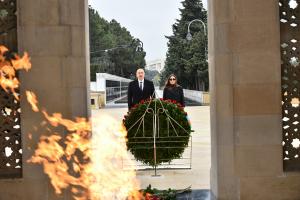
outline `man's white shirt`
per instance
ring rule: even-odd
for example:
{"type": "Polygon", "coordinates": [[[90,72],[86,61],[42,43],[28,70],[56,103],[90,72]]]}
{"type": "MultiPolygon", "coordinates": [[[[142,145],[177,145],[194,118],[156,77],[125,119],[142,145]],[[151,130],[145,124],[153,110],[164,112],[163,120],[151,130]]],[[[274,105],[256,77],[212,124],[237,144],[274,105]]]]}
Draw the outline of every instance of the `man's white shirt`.
{"type": "Polygon", "coordinates": [[[143,80],[139,80],[138,78],[138,82],[139,88],[141,83],[142,85],[141,91],[142,90],[144,89],[144,78],[143,80]]]}

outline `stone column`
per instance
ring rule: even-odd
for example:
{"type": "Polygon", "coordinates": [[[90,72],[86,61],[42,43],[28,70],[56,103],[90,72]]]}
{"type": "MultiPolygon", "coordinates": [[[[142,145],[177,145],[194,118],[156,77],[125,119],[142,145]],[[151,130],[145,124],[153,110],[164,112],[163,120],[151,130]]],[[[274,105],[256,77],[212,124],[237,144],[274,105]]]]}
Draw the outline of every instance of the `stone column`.
{"type": "MultiPolygon", "coordinates": [[[[89,34],[88,29],[88,0],[18,0],[18,44],[20,53],[26,51],[30,54],[32,61],[32,69],[29,73],[20,73],[21,85],[21,93],[24,97],[25,90],[30,90],[36,93],[38,98],[40,107],[45,108],[49,113],[58,112],[62,113],[64,117],[72,119],[76,117],[89,117],[89,98],[88,94],[89,84],[89,56],[88,38],[89,34]]],[[[23,155],[23,178],[14,180],[0,180],[0,199],[19,200],[34,200],[71,199],[70,195],[66,192],[59,197],[56,196],[52,187],[41,166],[29,164],[26,161],[31,157],[41,135],[47,134],[47,128],[40,125],[43,120],[43,116],[32,112],[28,103],[24,99],[21,103],[22,114],[21,120],[23,155]],[[28,136],[29,132],[33,135],[33,139],[29,141],[28,136]]],[[[65,135],[65,130],[59,128],[54,131],[65,135]]]]}
{"type": "Polygon", "coordinates": [[[211,174],[211,187],[213,195],[218,199],[231,200],[240,199],[244,200],[287,199],[300,199],[300,173],[287,173],[283,172],[282,151],[281,96],[281,71],[280,48],[279,13],[278,0],[209,0],[209,58],[210,70],[211,104],[212,163],[211,174]]]}
{"type": "Polygon", "coordinates": [[[235,176],[234,139],[233,122],[234,118],[233,101],[233,53],[230,47],[230,39],[231,21],[233,17],[232,11],[233,1],[231,0],[216,0],[208,2],[208,27],[209,49],[209,63],[210,85],[210,91],[211,99],[210,103],[211,107],[211,157],[211,188],[213,195],[219,199],[237,199],[237,181],[235,176]]]}

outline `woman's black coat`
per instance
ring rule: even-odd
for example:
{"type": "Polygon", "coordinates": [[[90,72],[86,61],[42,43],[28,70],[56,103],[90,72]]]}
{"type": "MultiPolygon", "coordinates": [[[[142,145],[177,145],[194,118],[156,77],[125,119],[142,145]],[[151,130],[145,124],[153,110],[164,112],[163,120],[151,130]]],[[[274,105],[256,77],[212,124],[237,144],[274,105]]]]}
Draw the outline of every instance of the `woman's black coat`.
{"type": "Polygon", "coordinates": [[[178,85],[179,86],[171,87],[165,87],[163,93],[163,99],[167,100],[168,99],[177,101],[179,103],[183,106],[185,106],[184,97],[183,89],[182,87],[178,85]]]}

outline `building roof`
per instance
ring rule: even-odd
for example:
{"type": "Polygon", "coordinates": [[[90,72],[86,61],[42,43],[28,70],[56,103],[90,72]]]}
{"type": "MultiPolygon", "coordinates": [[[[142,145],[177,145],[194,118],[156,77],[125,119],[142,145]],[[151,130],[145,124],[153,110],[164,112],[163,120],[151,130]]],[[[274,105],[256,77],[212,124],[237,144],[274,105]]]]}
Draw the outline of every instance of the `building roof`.
{"type": "Polygon", "coordinates": [[[130,82],[133,80],[129,79],[118,76],[106,73],[96,73],[96,77],[99,78],[103,78],[107,80],[115,81],[130,82]]]}

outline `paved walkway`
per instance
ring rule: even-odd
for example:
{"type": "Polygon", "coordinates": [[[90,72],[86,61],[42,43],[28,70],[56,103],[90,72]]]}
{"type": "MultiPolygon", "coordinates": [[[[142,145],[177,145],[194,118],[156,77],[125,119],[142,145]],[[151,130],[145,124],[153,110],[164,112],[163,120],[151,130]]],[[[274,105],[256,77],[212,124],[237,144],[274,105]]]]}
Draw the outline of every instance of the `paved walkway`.
{"type": "MultiPolygon", "coordinates": [[[[142,188],[146,187],[150,184],[154,187],[161,189],[166,189],[170,188],[177,189],[183,189],[192,186],[192,189],[209,189],[209,173],[211,160],[210,153],[210,123],[209,106],[198,106],[196,107],[186,107],[185,109],[188,113],[192,125],[192,129],[195,131],[192,135],[193,139],[192,150],[192,169],[168,170],[158,170],[159,177],[153,177],[154,171],[150,170],[137,172],[138,179],[140,180],[142,188]]],[[[113,117],[118,120],[122,120],[124,115],[127,111],[127,108],[104,108],[106,109],[94,110],[92,112],[93,117],[96,117],[102,114],[107,114],[113,117]]]]}

